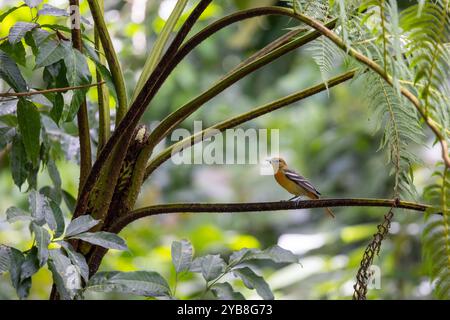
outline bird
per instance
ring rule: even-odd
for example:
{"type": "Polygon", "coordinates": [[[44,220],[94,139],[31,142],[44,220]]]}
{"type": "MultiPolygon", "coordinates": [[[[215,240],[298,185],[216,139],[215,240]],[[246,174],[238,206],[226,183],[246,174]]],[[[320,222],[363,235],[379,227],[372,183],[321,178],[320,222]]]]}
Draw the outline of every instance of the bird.
{"type": "MultiPolygon", "coordinates": [[[[301,196],[305,196],[311,199],[319,199],[321,194],[307,179],[296,172],[288,168],[288,166],[284,159],[277,157],[275,157],[267,161],[271,164],[274,171],[274,177],[277,182],[281,186],[290,193],[294,195],[289,201],[296,199],[297,202],[301,196]]],[[[325,211],[333,218],[335,217],[334,213],[329,208],[325,208],[325,211]]]]}

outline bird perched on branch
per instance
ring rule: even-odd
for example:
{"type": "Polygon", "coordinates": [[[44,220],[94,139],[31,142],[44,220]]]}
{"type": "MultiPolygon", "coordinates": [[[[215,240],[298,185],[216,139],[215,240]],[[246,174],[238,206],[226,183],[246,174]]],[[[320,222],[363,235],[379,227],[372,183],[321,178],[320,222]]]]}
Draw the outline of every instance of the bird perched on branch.
{"type": "MultiPolygon", "coordinates": [[[[275,157],[267,161],[273,166],[275,180],[285,189],[290,193],[294,195],[294,197],[288,200],[293,200],[298,201],[301,196],[305,196],[311,199],[319,199],[320,193],[308,180],[294,171],[289,169],[284,159],[275,157]]],[[[329,208],[325,208],[325,210],[331,217],[335,217],[334,213],[329,208]]]]}

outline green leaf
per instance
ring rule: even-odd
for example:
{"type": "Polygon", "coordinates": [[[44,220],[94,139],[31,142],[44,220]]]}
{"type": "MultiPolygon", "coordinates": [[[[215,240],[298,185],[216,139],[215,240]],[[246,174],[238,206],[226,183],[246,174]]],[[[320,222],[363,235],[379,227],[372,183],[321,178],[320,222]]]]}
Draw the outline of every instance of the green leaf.
{"type": "MultiPolygon", "coordinates": [[[[15,129],[10,127],[0,127],[0,149],[3,149],[8,143],[12,142],[13,139],[15,135],[15,129]]],[[[0,108],[2,107],[1,105],[0,108]]]]}
{"type": "Polygon", "coordinates": [[[78,289],[80,289],[81,281],[80,275],[77,271],[76,267],[72,265],[71,260],[62,253],[62,250],[58,249],[50,250],[50,258],[48,262],[48,266],[52,274],[54,283],[56,284],[57,290],[60,295],[60,299],[66,300],[73,299],[78,289]]]}
{"type": "Polygon", "coordinates": [[[260,276],[255,273],[248,267],[233,270],[233,274],[241,279],[246,287],[250,289],[255,289],[258,294],[265,300],[273,300],[274,298],[273,294],[270,288],[264,279],[260,276]]]}
{"type": "Polygon", "coordinates": [[[6,212],[7,220],[9,223],[13,223],[19,221],[32,221],[33,219],[33,217],[27,212],[19,208],[15,207],[9,207],[6,212]]]}
{"type": "Polygon", "coordinates": [[[36,245],[38,250],[37,256],[39,261],[39,265],[42,266],[46,263],[49,255],[49,252],[48,247],[50,243],[51,239],[50,235],[47,230],[36,223],[32,221],[31,225],[31,229],[33,232],[35,236],[36,245]]]}
{"type": "Polygon", "coordinates": [[[62,190],[62,194],[64,201],[70,212],[74,212],[76,203],[76,199],[68,192],[66,190],[62,190]]]}
{"type": "Polygon", "coordinates": [[[39,225],[43,225],[45,222],[46,211],[49,210],[48,205],[48,203],[46,199],[42,194],[35,190],[33,190],[28,194],[28,199],[31,211],[31,215],[39,225]]]}
{"type": "Polygon", "coordinates": [[[125,242],[122,238],[117,235],[113,233],[102,231],[97,232],[87,232],[75,235],[69,238],[74,238],[82,240],[105,248],[112,249],[123,250],[127,250],[128,248],[125,242]]]}
{"type": "Polygon", "coordinates": [[[54,122],[58,125],[59,125],[63,113],[64,107],[64,99],[62,93],[57,93],[53,101],[53,106],[50,112],[50,116],[54,122]]]}
{"type": "Polygon", "coordinates": [[[60,190],[61,186],[61,178],[57,167],[53,159],[50,158],[47,163],[47,170],[52,181],[56,189],[60,190]]]}
{"type": "Polygon", "coordinates": [[[223,283],[216,283],[211,289],[211,290],[215,296],[217,298],[221,300],[245,300],[244,296],[240,293],[239,292],[235,292],[232,286],[227,282],[223,283]]]}
{"type": "Polygon", "coordinates": [[[76,218],[70,222],[67,228],[65,236],[69,237],[85,232],[89,230],[100,222],[100,220],[96,220],[89,215],[83,215],[76,218]]]}
{"type": "MultiPolygon", "coordinates": [[[[92,79],[85,56],[81,52],[76,49],[72,48],[69,44],[64,44],[65,52],[64,60],[67,72],[66,73],[67,80],[70,86],[78,86],[87,84],[91,83],[92,79]]],[[[71,103],[68,111],[65,117],[65,121],[72,121],[77,113],[79,107],[84,100],[86,93],[89,89],[84,89],[74,90],[71,103]]]]}
{"type": "Polygon", "coordinates": [[[27,155],[28,157],[35,167],[37,166],[39,160],[40,146],[40,133],[41,127],[40,114],[38,110],[34,104],[24,99],[19,99],[17,107],[17,114],[19,127],[27,155]]]}
{"type": "Polygon", "coordinates": [[[203,276],[206,281],[210,281],[217,278],[219,276],[224,272],[226,265],[225,261],[218,255],[207,255],[202,257],[197,258],[192,262],[190,270],[193,272],[201,272],[203,276]]]}
{"type": "Polygon", "coordinates": [[[171,249],[172,261],[176,271],[178,273],[189,270],[192,261],[193,255],[193,248],[191,243],[187,240],[183,240],[179,241],[174,241],[172,244],[171,249]]]}
{"type": "Polygon", "coordinates": [[[21,66],[26,66],[26,52],[22,42],[18,42],[14,44],[12,44],[8,41],[4,41],[0,46],[0,50],[4,51],[7,54],[18,64],[23,65],[21,66]]]}
{"type": "Polygon", "coordinates": [[[44,4],[43,7],[38,13],[39,15],[58,16],[56,17],[65,16],[69,16],[69,14],[67,10],[58,8],[48,4],[44,4]]]}
{"type": "Polygon", "coordinates": [[[10,255],[11,253],[11,248],[8,246],[0,244],[0,275],[1,275],[6,272],[9,271],[10,267],[11,259],[10,255]]]}
{"type": "Polygon", "coordinates": [[[66,241],[62,241],[60,242],[59,242],[64,249],[72,263],[77,269],[82,278],[87,282],[89,279],[89,267],[84,256],[81,254],[75,251],[73,247],[67,242],[66,241]]]}
{"type": "Polygon", "coordinates": [[[32,276],[39,271],[40,268],[38,256],[38,251],[37,249],[34,245],[32,248],[27,254],[21,266],[21,272],[20,277],[22,282],[23,281],[32,276]]]}
{"type": "Polygon", "coordinates": [[[33,8],[37,7],[40,3],[41,5],[42,0],[24,0],[24,1],[28,7],[33,8]]]}
{"type": "Polygon", "coordinates": [[[248,261],[253,260],[270,260],[276,263],[298,263],[298,257],[292,252],[282,248],[277,244],[262,251],[257,249],[251,249],[245,248],[238,251],[233,252],[230,256],[229,260],[229,264],[235,266],[248,261]]]}
{"type": "Polygon", "coordinates": [[[38,43],[38,53],[36,57],[36,68],[44,67],[53,64],[57,62],[65,57],[66,51],[64,47],[60,41],[48,37],[39,45],[38,43]]]}
{"type": "Polygon", "coordinates": [[[29,163],[26,154],[25,148],[22,141],[20,135],[16,135],[13,139],[11,151],[11,159],[10,163],[13,180],[16,185],[20,188],[25,181],[28,175],[28,165],[29,163]]]}
{"type": "Polygon", "coordinates": [[[0,77],[16,92],[24,92],[28,91],[27,85],[16,63],[4,52],[0,49],[0,77]]]}
{"type": "Polygon", "coordinates": [[[91,278],[86,288],[88,290],[103,292],[118,292],[153,297],[166,296],[170,294],[170,290],[166,280],[159,274],[155,272],[143,271],[136,271],[134,272],[99,272],[91,278]]]}
{"type": "Polygon", "coordinates": [[[0,23],[10,14],[20,8],[24,6],[26,4],[21,4],[23,5],[13,7],[5,11],[4,13],[0,14],[0,23]]]}
{"type": "Polygon", "coordinates": [[[50,205],[50,210],[46,210],[46,219],[47,223],[51,230],[55,232],[54,236],[57,238],[64,234],[65,225],[63,213],[57,203],[49,199],[48,198],[49,207],[50,205]]]}
{"type": "Polygon", "coordinates": [[[10,247],[10,269],[9,269],[11,281],[13,286],[16,290],[19,299],[24,299],[29,295],[29,291],[31,287],[31,278],[28,278],[22,281],[21,273],[22,265],[25,260],[25,258],[22,252],[14,248],[10,247]]]}
{"type": "Polygon", "coordinates": [[[38,26],[36,23],[22,22],[18,22],[14,25],[13,25],[9,31],[9,34],[8,39],[11,44],[14,44],[22,40],[26,33],[32,30],[38,26]]]}

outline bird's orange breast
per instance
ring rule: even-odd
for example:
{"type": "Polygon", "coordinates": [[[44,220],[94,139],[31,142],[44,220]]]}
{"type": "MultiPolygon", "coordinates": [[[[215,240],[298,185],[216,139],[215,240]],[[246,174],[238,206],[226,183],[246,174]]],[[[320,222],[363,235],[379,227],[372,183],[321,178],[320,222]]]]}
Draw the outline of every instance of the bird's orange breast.
{"type": "Polygon", "coordinates": [[[312,199],[318,198],[317,197],[317,196],[307,190],[306,190],[296,183],[288,178],[283,174],[281,170],[279,170],[274,176],[276,181],[285,189],[290,193],[297,196],[306,196],[312,199]]]}

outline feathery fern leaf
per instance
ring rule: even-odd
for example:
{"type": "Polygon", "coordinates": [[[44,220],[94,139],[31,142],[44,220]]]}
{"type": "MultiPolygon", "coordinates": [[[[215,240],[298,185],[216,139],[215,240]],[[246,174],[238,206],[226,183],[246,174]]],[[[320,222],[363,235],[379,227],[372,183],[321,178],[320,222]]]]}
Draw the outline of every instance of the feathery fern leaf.
{"type": "Polygon", "coordinates": [[[444,168],[443,171],[436,171],[435,174],[438,178],[438,183],[429,186],[424,190],[424,195],[427,200],[440,209],[442,216],[427,214],[426,219],[427,224],[422,233],[423,256],[428,268],[428,272],[434,285],[434,293],[437,298],[442,299],[450,299],[450,231],[449,227],[450,221],[449,209],[450,189],[450,168],[444,168]]]}
{"type": "Polygon", "coordinates": [[[391,172],[395,176],[394,195],[398,197],[400,193],[408,194],[414,198],[416,197],[416,193],[413,182],[412,171],[412,165],[420,161],[411,151],[411,145],[422,144],[422,135],[417,113],[413,112],[405,103],[404,99],[398,96],[395,90],[376,74],[369,72],[364,75],[366,83],[365,86],[367,91],[366,96],[374,113],[377,118],[378,130],[382,127],[384,131],[382,140],[380,144],[380,149],[386,148],[388,152],[388,161],[392,164],[393,168],[391,172]]]}

